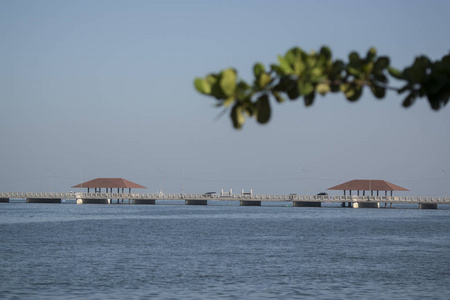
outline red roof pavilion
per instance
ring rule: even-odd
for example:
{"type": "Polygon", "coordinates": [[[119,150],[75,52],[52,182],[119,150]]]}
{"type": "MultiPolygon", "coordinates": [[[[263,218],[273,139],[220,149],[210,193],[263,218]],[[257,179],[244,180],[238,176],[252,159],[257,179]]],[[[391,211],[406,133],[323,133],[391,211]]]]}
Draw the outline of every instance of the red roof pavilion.
{"type": "Polygon", "coordinates": [[[128,188],[130,193],[131,192],[131,188],[145,188],[147,187],[132,182],[122,178],[98,178],[91,180],[71,187],[74,188],[87,188],[89,193],[89,188],[94,188],[96,193],[98,188],[99,191],[101,191],[101,188],[106,188],[107,193],[109,188],[112,193],[112,188],[117,188],[119,193],[119,189],[122,188],[122,193],[124,188],[128,188]]]}
{"type": "Polygon", "coordinates": [[[344,190],[344,196],[346,190],[350,191],[350,196],[352,190],[358,191],[359,196],[359,191],[363,191],[363,194],[365,194],[365,191],[377,191],[377,196],[379,191],[385,191],[387,196],[387,191],[391,191],[391,197],[393,191],[409,191],[409,190],[399,186],[383,180],[374,180],[368,179],[370,180],[352,180],[333,187],[328,188],[328,190],[344,190]]]}

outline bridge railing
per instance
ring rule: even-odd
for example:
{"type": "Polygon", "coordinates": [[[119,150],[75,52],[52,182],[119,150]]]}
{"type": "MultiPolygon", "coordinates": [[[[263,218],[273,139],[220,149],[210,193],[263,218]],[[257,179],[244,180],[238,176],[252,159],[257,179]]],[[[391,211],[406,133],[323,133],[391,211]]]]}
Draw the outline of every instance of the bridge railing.
{"type": "Polygon", "coordinates": [[[300,195],[292,194],[280,195],[258,194],[243,194],[225,195],[205,193],[113,193],[79,193],[73,192],[69,193],[43,192],[45,193],[25,192],[0,192],[0,198],[24,199],[27,198],[40,198],[81,199],[144,199],[177,200],[217,200],[224,201],[228,200],[271,201],[298,201],[321,202],[361,202],[396,203],[435,203],[450,204],[450,197],[422,197],[408,196],[404,197],[378,196],[345,196],[323,195],[300,195]]]}

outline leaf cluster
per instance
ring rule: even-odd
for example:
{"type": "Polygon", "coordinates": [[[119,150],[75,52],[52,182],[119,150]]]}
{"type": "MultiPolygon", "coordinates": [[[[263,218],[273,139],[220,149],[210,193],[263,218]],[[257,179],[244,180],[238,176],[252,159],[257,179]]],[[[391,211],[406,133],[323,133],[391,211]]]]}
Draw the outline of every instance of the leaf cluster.
{"type": "Polygon", "coordinates": [[[319,52],[312,52],[308,53],[297,47],[290,49],[284,56],[278,55],[278,64],[272,64],[268,70],[261,62],[254,64],[253,71],[254,79],[250,84],[238,77],[236,70],[231,68],[202,77],[196,78],[194,84],[198,92],[215,98],[219,107],[231,108],[230,115],[234,128],[241,129],[247,117],[254,117],[260,125],[268,123],[271,117],[271,101],[282,103],[288,100],[292,101],[302,98],[305,106],[311,106],[314,102],[318,93],[323,96],[329,93],[342,93],[350,101],[357,101],[362,97],[364,87],[368,87],[377,99],[385,98],[387,89],[395,89],[399,94],[406,93],[406,97],[403,102],[403,107],[409,107],[417,98],[426,97],[433,109],[438,110],[447,104],[450,96],[450,55],[444,56],[441,61],[432,62],[427,58],[423,56],[416,58],[412,66],[408,67],[401,71],[391,67],[389,58],[385,56],[378,57],[375,48],[370,48],[366,55],[362,57],[356,52],[350,52],[347,63],[339,59],[333,60],[331,50],[327,47],[322,47],[319,52]],[[404,86],[400,88],[389,87],[389,75],[398,80],[404,82],[404,86]]]}

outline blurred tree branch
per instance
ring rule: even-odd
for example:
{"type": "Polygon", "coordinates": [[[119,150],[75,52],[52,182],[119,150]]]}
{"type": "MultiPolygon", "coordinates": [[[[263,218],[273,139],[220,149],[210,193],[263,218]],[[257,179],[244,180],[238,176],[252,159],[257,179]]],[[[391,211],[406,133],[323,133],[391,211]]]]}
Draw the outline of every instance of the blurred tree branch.
{"type": "Polygon", "coordinates": [[[415,103],[416,99],[426,97],[432,109],[437,110],[442,108],[448,103],[450,95],[450,55],[443,56],[441,60],[433,61],[424,56],[417,57],[412,65],[400,70],[391,67],[389,57],[385,56],[378,57],[375,48],[371,48],[363,58],[357,52],[351,52],[347,62],[338,59],[333,60],[331,50],[326,47],[322,47],[319,52],[306,53],[300,48],[290,49],[284,56],[278,55],[278,64],[272,64],[268,71],[262,63],[256,63],[253,68],[254,81],[250,83],[238,78],[236,69],[229,68],[217,73],[210,74],[205,77],[195,79],[194,84],[198,92],[215,98],[219,107],[231,108],[230,115],[234,128],[241,129],[247,117],[254,117],[260,125],[269,122],[271,115],[271,99],[279,103],[283,103],[286,99],[293,100],[303,97],[305,107],[313,104],[317,94],[325,95],[329,93],[343,93],[349,101],[356,101],[361,98],[364,87],[368,87],[376,98],[381,99],[385,97],[387,90],[392,90],[405,95],[403,106],[408,107],[415,103]],[[389,78],[394,78],[401,83],[402,87],[394,87],[389,85],[389,78]]]}

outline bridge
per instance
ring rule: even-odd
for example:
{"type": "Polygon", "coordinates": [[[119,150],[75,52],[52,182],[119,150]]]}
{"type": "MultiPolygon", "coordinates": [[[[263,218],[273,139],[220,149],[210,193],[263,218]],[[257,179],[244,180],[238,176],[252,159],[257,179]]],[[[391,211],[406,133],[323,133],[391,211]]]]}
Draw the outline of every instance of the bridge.
{"type": "Polygon", "coordinates": [[[380,196],[346,196],[324,195],[301,195],[293,194],[279,195],[257,194],[248,193],[234,194],[230,193],[202,193],[198,194],[186,193],[79,193],[75,192],[65,193],[48,192],[46,193],[22,192],[0,192],[0,202],[10,202],[10,199],[25,199],[27,203],[62,203],[62,199],[69,200],[76,200],[76,204],[111,204],[115,203],[144,204],[156,204],[156,200],[184,200],[186,205],[207,205],[208,201],[239,201],[241,206],[261,206],[261,202],[292,202],[292,206],[297,207],[321,207],[322,203],[340,203],[342,207],[365,208],[373,208],[390,207],[395,203],[403,203],[418,204],[420,209],[436,209],[438,204],[450,204],[450,197],[416,197],[412,196],[406,197],[380,196]]]}

